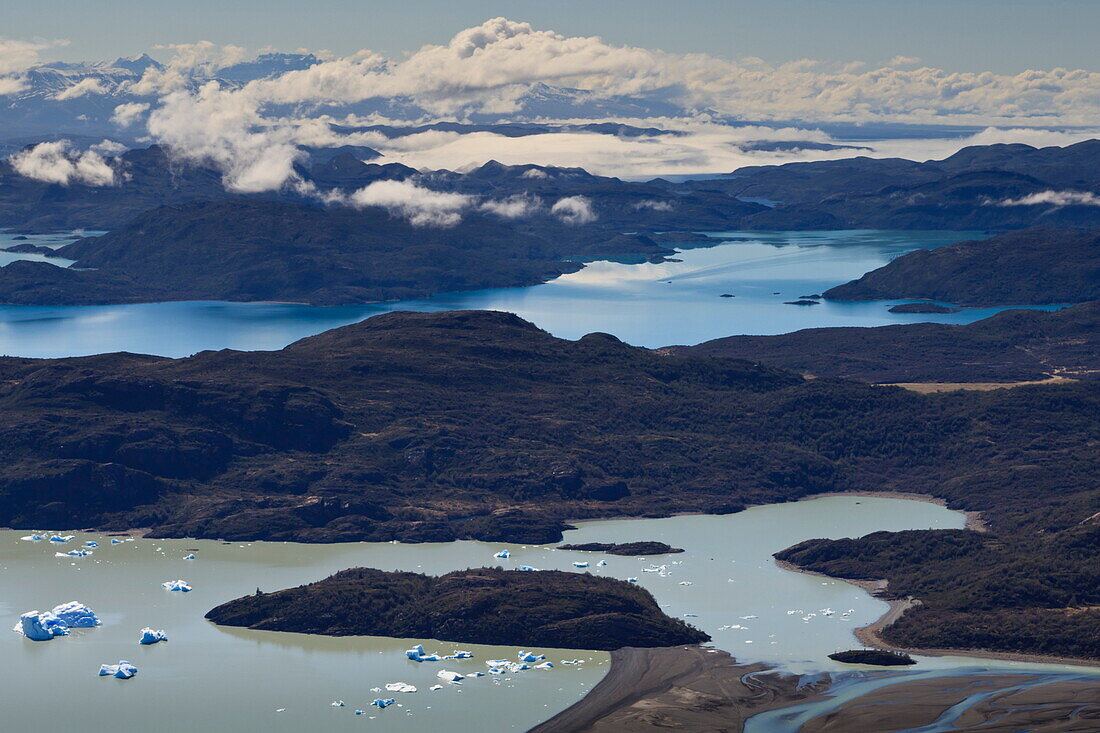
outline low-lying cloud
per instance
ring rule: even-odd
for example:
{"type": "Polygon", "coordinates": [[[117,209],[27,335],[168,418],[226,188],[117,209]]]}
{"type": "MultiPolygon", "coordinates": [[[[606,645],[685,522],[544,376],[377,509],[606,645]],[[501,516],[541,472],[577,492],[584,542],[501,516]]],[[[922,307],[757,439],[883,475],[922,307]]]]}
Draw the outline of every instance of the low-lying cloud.
{"type": "Polygon", "coordinates": [[[11,156],[10,161],[15,170],[23,176],[45,182],[59,184],[65,186],[76,183],[92,186],[104,186],[113,185],[118,182],[118,175],[99,152],[92,150],[80,152],[73,151],[69,139],[42,143],[11,156]]]}
{"type": "Polygon", "coordinates": [[[563,223],[571,225],[581,225],[595,221],[597,216],[590,200],[583,196],[571,196],[559,199],[551,208],[551,214],[558,217],[563,223]]]}
{"type": "Polygon", "coordinates": [[[1024,206],[1047,205],[1057,207],[1061,207],[1077,205],[1100,206],[1100,196],[1092,192],[1062,191],[1049,190],[1032,194],[1020,198],[1006,200],[1000,203],[1001,206],[1024,206]]]}
{"type": "Polygon", "coordinates": [[[357,207],[381,207],[395,215],[405,219],[415,226],[452,227],[461,222],[463,211],[472,205],[474,198],[461,194],[435,191],[417,185],[409,181],[377,181],[349,195],[346,202],[357,207]]]}

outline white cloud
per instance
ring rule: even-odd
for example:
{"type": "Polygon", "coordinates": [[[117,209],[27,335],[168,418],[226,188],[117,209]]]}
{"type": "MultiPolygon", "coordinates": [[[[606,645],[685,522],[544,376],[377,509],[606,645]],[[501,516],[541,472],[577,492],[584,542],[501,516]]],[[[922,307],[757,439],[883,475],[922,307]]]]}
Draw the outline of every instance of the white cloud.
{"type": "Polygon", "coordinates": [[[887,62],[887,66],[893,67],[902,66],[908,66],[915,65],[921,62],[921,58],[901,55],[896,55],[887,62]]]}
{"type": "Polygon", "coordinates": [[[125,103],[118,105],[114,108],[114,112],[111,118],[112,122],[120,127],[125,128],[135,123],[151,106],[147,103],[135,103],[125,103]]]}
{"type": "Polygon", "coordinates": [[[377,181],[349,195],[348,202],[357,207],[375,206],[384,208],[392,214],[406,219],[415,226],[451,227],[460,223],[463,211],[473,203],[473,198],[462,194],[438,192],[418,186],[408,181],[377,181]]]}
{"type": "Polygon", "coordinates": [[[589,199],[582,196],[573,196],[560,199],[551,207],[551,213],[567,224],[578,225],[589,223],[596,220],[597,216],[589,199]]]}
{"type": "Polygon", "coordinates": [[[48,48],[65,45],[66,41],[25,41],[0,38],[0,96],[13,94],[22,90],[27,86],[22,74],[29,68],[39,62],[40,52],[48,48]]]}
{"type": "Polygon", "coordinates": [[[671,201],[653,200],[646,200],[634,204],[633,208],[637,210],[647,209],[655,211],[667,212],[673,210],[673,204],[671,201]]]}
{"type": "Polygon", "coordinates": [[[104,155],[113,156],[118,155],[128,150],[127,146],[121,143],[107,139],[105,139],[99,143],[92,145],[89,149],[104,155]]]}
{"type": "Polygon", "coordinates": [[[483,210],[506,219],[518,219],[526,217],[541,209],[543,203],[536,197],[518,194],[499,200],[492,200],[484,202],[478,207],[483,210]]]}
{"type": "Polygon", "coordinates": [[[116,172],[99,153],[93,150],[82,152],[71,151],[70,141],[65,140],[41,143],[11,156],[10,161],[15,170],[22,175],[33,179],[67,186],[73,183],[80,183],[91,186],[101,186],[114,185],[117,181],[116,172]]]}
{"type": "Polygon", "coordinates": [[[78,82],[53,95],[54,100],[61,101],[79,98],[88,95],[98,94],[99,95],[107,93],[109,89],[100,79],[93,77],[86,77],[78,82]]]}
{"type": "MultiPolygon", "coordinates": [[[[712,113],[694,112],[694,119],[665,121],[688,135],[632,138],[576,133],[508,138],[488,133],[469,134],[435,131],[390,140],[375,132],[356,133],[338,141],[325,114],[364,100],[389,97],[418,105],[434,118],[461,119],[474,112],[509,115],[532,85],[542,83],[581,90],[581,102],[617,95],[644,95],[655,100],[742,119],[1019,125],[1092,125],[1100,116],[1100,73],[1069,69],[1032,70],[1013,75],[917,68],[918,59],[898,57],[878,68],[857,64],[830,64],[804,59],[773,65],[756,58],[722,59],[702,54],[676,54],[609,43],[598,37],[571,37],[500,18],[458,32],[447,44],[426,46],[397,61],[367,50],[238,87],[195,81],[245,57],[243,48],[205,42],[167,46],[175,54],[163,71],[151,69],[128,91],[160,97],[147,119],[148,134],[182,158],[217,166],[232,191],[262,191],[296,183],[297,145],[363,144],[378,148],[390,158],[417,167],[458,169],[494,158],[509,164],[529,163],[583,167],[594,172],[630,177],[730,171],[740,166],[849,157],[852,151],[739,151],[734,144],[749,140],[831,140],[819,131],[804,129],[733,128],[706,124],[712,113]]],[[[900,154],[929,157],[949,155],[960,141],[905,141],[876,144],[872,155],[900,154]]],[[[146,111],[135,105],[119,105],[113,119],[122,126],[138,122],[146,111]]]]}
{"type": "Polygon", "coordinates": [[[1000,202],[1000,206],[1023,206],[1046,205],[1058,207],[1077,205],[1100,206],[1100,197],[1093,192],[1061,191],[1049,190],[1032,194],[1016,199],[1011,199],[1000,202]]]}

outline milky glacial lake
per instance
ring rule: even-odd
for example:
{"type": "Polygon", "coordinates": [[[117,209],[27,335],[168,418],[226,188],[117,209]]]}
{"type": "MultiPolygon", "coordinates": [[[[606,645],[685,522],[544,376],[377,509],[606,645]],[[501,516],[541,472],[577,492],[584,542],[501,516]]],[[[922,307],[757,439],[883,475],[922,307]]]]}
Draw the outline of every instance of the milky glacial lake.
{"type": "MultiPolygon", "coordinates": [[[[269,591],[316,580],[346,567],[367,566],[432,573],[495,564],[598,573],[624,579],[634,577],[655,595],[665,611],[707,630],[717,645],[744,662],[763,660],[796,672],[842,671],[826,654],[853,645],[852,629],[878,618],[887,606],[848,583],[779,569],[770,554],[805,538],[857,536],[876,530],[963,527],[964,516],[929,502],[850,496],[757,507],[732,515],[585,522],[566,534],[566,542],[659,540],[687,550],[681,554],[639,558],[561,551],[549,547],[468,542],[430,544],[356,543],[328,545],[139,539],[112,546],[104,535],[80,532],[66,545],[21,541],[27,531],[0,530],[0,618],[9,629],[22,612],[80,599],[97,611],[104,625],[45,642],[32,642],[11,631],[0,632],[0,686],[15,704],[4,706],[6,730],[60,730],[87,720],[109,720],[120,729],[153,729],[164,732],[325,729],[334,731],[423,729],[459,731],[524,730],[579,700],[608,671],[607,653],[540,649],[557,667],[469,680],[432,692],[438,670],[486,670],[485,660],[516,656],[519,648],[366,637],[335,638],[215,627],[202,618],[211,607],[259,588],[269,591]],[[475,652],[472,660],[420,664],[406,660],[402,651],[415,643],[445,654],[460,648],[475,652]],[[131,660],[140,670],[132,681],[97,677],[99,665],[131,660]],[[167,631],[168,643],[144,647],[136,642],[144,625],[167,631]],[[91,556],[76,559],[54,555],[90,540],[101,543],[91,556]],[[190,594],[165,591],[159,583],[181,577],[195,588],[190,594]],[[385,684],[400,681],[417,686],[414,694],[383,693],[385,684]],[[403,707],[369,708],[372,698],[394,696],[403,707]],[[511,558],[497,561],[492,555],[507,546],[511,558]],[[573,561],[590,561],[588,569],[574,568],[573,561]],[[586,660],[580,665],[559,664],[575,658],[586,660]],[[339,698],[347,707],[330,706],[339,698]]],[[[996,668],[1065,673],[1060,667],[922,657],[919,671],[996,668]]]]}
{"type": "Polygon", "coordinates": [[[776,334],[819,326],[870,326],[919,322],[968,323],[994,314],[999,308],[967,309],[955,314],[891,314],[888,307],[901,301],[858,303],[824,302],[809,307],[785,304],[857,277],[907,252],[984,236],[976,232],[894,232],[865,230],[825,232],[730,232],[710,235],[716,246],[684,249],[669,262],[636,264],[602,261],[588,264],[583,270],[536,286],[445,294],[430,298],[369,305],[329,307],[266,303],[184,302],[104,306],[0,306],[0,355],[52,357],[124,351],[180,357],[206,349],[276,349],[304,337],[393,310],[489,309],[513,312],[560,337],[576,338],[595,331],[611,333],[632,344],[650,347],[692,343],[735,334],[776,334]]]}

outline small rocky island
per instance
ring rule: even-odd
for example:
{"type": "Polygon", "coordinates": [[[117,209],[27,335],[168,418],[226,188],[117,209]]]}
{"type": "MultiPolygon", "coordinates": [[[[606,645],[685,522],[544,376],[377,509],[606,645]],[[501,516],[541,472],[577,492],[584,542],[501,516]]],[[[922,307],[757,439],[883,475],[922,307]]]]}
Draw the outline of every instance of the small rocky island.
{"type": "Polygon", "coordinates": [[[661,647],[709,641],[708,634],[663,613],[650,593],[637,585],[616,579],[563,571],[524,571],[483,568],[452,572],[438,577],[408,572],[389,572],[368,568],[352,568],[317,582],[276,592],[250,595],[223,604],[206,613],[206,618],[218,624],[256,629],[343,636],[362,635],[436,639],[464,643],[611,650],[627,647],[661,647]]]}
{"type": "Polygon", "coordinates": [[[830,659],[844,663],[883,666],[903,666],[917,664],[907,653],[872,649],[860,649],[839,652],[828,655],[830,659]]]}
{"type": "Polygon", "coordinates": [[[913,314],[947,314],[958,313],[962,309],[933,303],[921,302],[907,303],[895,305],[889,308],[888,312],[894,313],[913,314]]]}
{"type": "Polygon", "coordinates": [[[649,541],[639,541],[627,543],[599,543],[563,544],[557,548],[561,550],[600,552],[614,555],[627,556],[642,556],[681,553],[685,551],[680,548],[675,548],[663,542],[649,541]]]}

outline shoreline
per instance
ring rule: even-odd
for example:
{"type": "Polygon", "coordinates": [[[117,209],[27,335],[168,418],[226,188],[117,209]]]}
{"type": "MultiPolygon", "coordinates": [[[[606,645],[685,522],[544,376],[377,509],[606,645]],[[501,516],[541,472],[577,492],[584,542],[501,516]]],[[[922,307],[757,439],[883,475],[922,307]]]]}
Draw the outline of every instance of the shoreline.
{"type": "Polygon", "coordinates": [[[741,731],[747,719],[759,713],[827,696],[829,683],[819,682],[799,686],[800,676],[781,674],[765,663],[739,664],[727,651],[690,645],[676,647],[642,648],[627,647],[611,652],[611,666],[604,678],[576,703],[543,722],[529,729],[529,733],[576,733],[583,730],[604,733],[629,733],[649,729],[674,729],[691,733],[704,733],[708,731],[741,731]]]}
{"type": "Polygon", "coordinates": [[[773,559],[776,565],[784,570],[840,581],[859,587],[874,597],[887,603],[889,608],[883,615],[871,623],[853,630],[853,634],[858,642],[864,646],[887,651],[903,652],[914,655],[936,657],[969,657],[1002,661],[1100,668],[1100,660],[977,649],[913,648],[902,647],[889,643],[881,635],[884,630],[902,616],[908,609],[921,603],[918,599],[910,598],[900,599],[884,599],[879,596],[887,588],[888,580],[862,580],[842,578],[802,568],[786,561],[773,559]]]}

